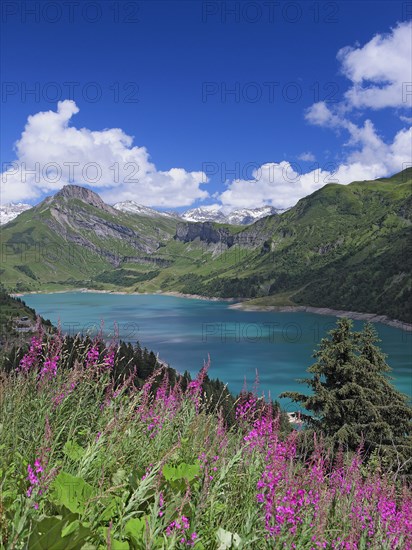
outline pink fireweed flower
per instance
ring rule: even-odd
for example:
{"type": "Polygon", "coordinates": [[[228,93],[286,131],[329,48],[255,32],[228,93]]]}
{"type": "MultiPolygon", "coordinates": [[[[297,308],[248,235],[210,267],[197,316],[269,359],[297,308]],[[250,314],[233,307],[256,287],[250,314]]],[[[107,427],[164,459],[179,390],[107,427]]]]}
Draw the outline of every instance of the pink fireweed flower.
{"type": "Polygon", "coordinates": [[[210,366],[210,357],[208,357],[208,361],[204,363],[204,365],[197,375],[196,379],[192,381],[188,384],[187,391],[191,400],[194,404],[198,413],[200,407],[201,401],[201,394],[203,386],[204,381],[210,366]]]}
{"type": "Polygon", "coordinates": [[[182,515],[179,519],[171,522],[167,527],[165,532],[167,536],[171,536],[175,535],[178,539],[180,543],[189,546],[193,546],[198,536],[196,532],[190,534],[186,532],[190,529],[190,521],[186,516],[182,515]]]}
{"type": "Polygon", "coordinates": [[[27,466],[27,470],[28,474],[27,479],[30,483],[32,485],[38,485],[39,483],[39,481],[37,477],[34,472],[34,470],[30,464],[27,466]]]}
{"type": "Polygon", "coordinates": [[[86,368],[89,368],[94,366],[98,363],[99,357],[99,353],[98,344],[97,342],[88,350],[87,355],[86,364],[86,368]]]}
{"type": "Polygon", "coordinates": [[[266,447],[269,442],[277,438],[278,428],[277,430],[278,424],[277,420],[269,417],[264,416],[253,423],[253,427],[251,431],[244,437],[244,441],[250,444],[248,448],[252,450],[257,447],[262,450],[266,447]]]}
{"type": "Polygon", "coordinates": [[[160,490],[159,497],[159,509],[158,516],[161,517],[165,514],[164,513],[162,509],[163,508],[165,503],[164,500],[163,492],[161,491],[160,490]]]}
{"type": "Polygon", "coordinates": [[[223,411],[222,408],[219,408],[218,413],[218,420],[217,433],[218,437],[222,440],[226,439],[227,432],[225,422],[223,415],[223,411]]]}
{"type": "Polygon", "coordinates": [[[145,473],[142,477],[142,481],[147,478],[148,475],[150,474],[153,467],[153,465],[151,462],[147,468],[146,467],[146,471],[145,473]]]}
{"type": "Polygon", "coordinates": [[[114,362],[116,353],[116,349],[112,346],[110,348],[106,350],[103,360],[103,365],[108,369],[112,369],[114,365],[114,362]]]}
{"type": "Polygon", "coordinates": [[[30,485],[26,493],[27,497],[31,497],[33,491],[36,486],[40,486],[42,476],[39,477],[37,474],[43,474],[44,472],[43,468],[39,459],[36,459],[34,463],[34,468],[28,463],[27,470],[28,475],[26,479],[28,480],[30,485]]]}
{"type": "Polygon", "coordinates": [[[40,374],[40,378],[42,379],[46,377],[50,379],[51,378],[55,377],[57,374],[57,364],[59,359],[59,355],[54,356],[56,357],[50,357],[45,360],[42,368],[40,374]]]}
{"type": "Polygon", "coordinates": [[[53,335],[53,337],[48,344],[48,353],[40,372],[40,380],[45,378],[50,379],[56,377],[57,373],[57,367],[60,356],[61,351],[63,344],[63,340],[62,335],[59,328],[56,334],[53,335]]]}
{"type": "Polygon", "coordinates": [[[242,391],[239,397],[235,412],[236,420],[243,426],[255,420],[258,412],[258,397],[253,393],[245,391],[242,391]]]}
{"type": "Polygon", "coordinates": [[[78,382],[73,381],[72,383],[66,384],[61,388],[60,392],[55,395],[52,400],[53,402],[54,407],[57,408],[65,399],[67,397],[75,390],[77,383],[78,382]]]}
{"type": "Polygon", "coordinates": [[[42,332],[37,336],[32,336],[30,347],[28,351],[23,357],[20,362],[19,366],[19,370],[26,373],[33,367],[38,365],[42,354],[42,332]]]}
{"type": "MultiPolygon", "coordinates": [[[[150,393],[152,387],[153,377],[144,385],[141,391],[142,395],[141,403],[137,410],[140,420],[146,424],[150,439],[154,438],[162,429],[166,422],[170,421],[174,418],[182,403],[182,394],[180,386],[177,382],[173,388],[170,387],[168,373],[164,371],[162,382],[157,390],[154,399],[150,393]]],[[[162,372],[159,370],[156,374],[158,375],[162,372]]]]}

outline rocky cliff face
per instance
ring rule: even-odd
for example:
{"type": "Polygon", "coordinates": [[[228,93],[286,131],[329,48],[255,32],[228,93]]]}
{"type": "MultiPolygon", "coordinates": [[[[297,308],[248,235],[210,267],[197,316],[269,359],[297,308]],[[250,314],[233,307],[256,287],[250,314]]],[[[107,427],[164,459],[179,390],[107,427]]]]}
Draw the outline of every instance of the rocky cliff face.
{"type": "Polygon", "coordinates": [[[234,244],[234,237],[226,228],[215,228],[211,222],[195,223],[197,222],[182,222],[177,225],[175,240],[176,239],[186,243],[193,241],[198,238],[201,241],[210,244],[222,243],[230,247],[234,244]]]}
{"type": "Polygon", "coordinates": [[[263,229],[263,226],[258,222],[244,231],[233,234],[227,229],[223,227],[216,227],[210,222],[197,223],[193,222],[183,222],[177,224],[175,239],[186,243],[191,242],[197,239],[200,241],[210,245],[219,243],[229,248],[235,245],[249,248],[255,248],[261,246],[268,237],[263,229]]]}

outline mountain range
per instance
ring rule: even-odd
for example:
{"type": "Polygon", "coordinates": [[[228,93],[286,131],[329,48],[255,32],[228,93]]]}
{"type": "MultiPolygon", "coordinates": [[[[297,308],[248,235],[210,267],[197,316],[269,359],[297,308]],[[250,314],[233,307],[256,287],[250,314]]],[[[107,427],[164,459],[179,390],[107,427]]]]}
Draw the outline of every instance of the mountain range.
{"type": "Polygon", "coordinates": [[[249,225],[237,225],[207,221],[188,221],[170,214],[126,211],[107,205],[94,191],[70,184],[31,209],[21,213],[1,229],[2,257],[0,275],[7,290],[15,292],[43,291],[83,288],[146,292],[170,291],[219,297],[249,299],[254,305],[304,305],[382,314],[407,322],[412,322],[412,292],[411,269],[412,245],[412,168],[389,178],[355,182],[348,185],[329,184],[301,200],[286,212],[266,216],[249,225]]]}
{"type": "MultiPolygon", "coordinates": [[[[227,212],[221,207],[217,205],[199,207],[188,210],[182,213],[161,211],[139,204],[132,200],[115,203],[112,207],[122,212],[137,214],[142,216],[155,217],[161,216],[171,218],[180,218],[184,220],[198,222],[209,221],[237,225],[248,225],[263,217],[285,211],[270,206],[266,206],[259,208],[247,209],[249,208],[238,209],[227,212]]],[[[0,225],[5,225],[17,217],[20,213],[31,208],[31,205],[21,203],[13,204],[0,205],[0,225]]]]}
{"type": "Polygon", "coordinates": [[[124,212],[154,217],[161,216],[172,217],[194,222],[206,222],[208,221],[234,225],[249,225],[262,218],[267,216],[276,214],[284,211],[275,208],[271,206],[265,206],[258,208],[249,208],[237,209],[226,212],[224,208],[219,205],[213,205],[194,208],[181,213],[159,211],[139,204],[131,200],[114,204],[114,208],[124,212]]]}
{"type": "Polygon", "coordinates": [[[236,225],[249,225],[264,217],[280,213],[284,211],[275,208],[271,206],[265,206],[258,208],[249,209],[247,208],[237,209],[227,212],[218,205],[211,205],[213,206],[200,207],[189,210],[180,215],[181,218],[187,221],[199,222],[210,221],[216,221],[214,222],[236,225]]]}

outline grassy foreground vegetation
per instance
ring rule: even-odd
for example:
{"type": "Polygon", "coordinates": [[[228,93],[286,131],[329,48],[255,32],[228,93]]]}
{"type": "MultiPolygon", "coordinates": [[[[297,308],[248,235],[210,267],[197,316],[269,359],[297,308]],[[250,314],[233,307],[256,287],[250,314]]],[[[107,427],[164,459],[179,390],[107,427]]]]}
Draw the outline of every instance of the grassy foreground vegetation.
{"type": "MultiPolygon", "coordinates": [[[[356,452],[341,446],[335,453],[320,429],[313,432],[307,446],[307,431],[286,430],[279,409],[253,392],[243,392],[234,403],[221,386],[208,384],[206,364],[195,380],[178,375],[166,367],[157,365],[154,356],[142,349],[138,365],[125,359],[128,347],[80,338],[68,341],[59,332],[34,335],[29,349],[15,353],[2,371],[0,381],[1,433],[0,472],[0,547],[6,549],[64,550],[75,549],[176,549],[193,548],[197,550],[256,549],[412,549],[412,490],[401,470],[387,467],[377,451],[368,456],[361,445],[356,452]]],[[[328,400],[317,411],[319,417],[328,417],[328,400]]],[[[326,356],[332,360],[333,337],[326,356]]]]}

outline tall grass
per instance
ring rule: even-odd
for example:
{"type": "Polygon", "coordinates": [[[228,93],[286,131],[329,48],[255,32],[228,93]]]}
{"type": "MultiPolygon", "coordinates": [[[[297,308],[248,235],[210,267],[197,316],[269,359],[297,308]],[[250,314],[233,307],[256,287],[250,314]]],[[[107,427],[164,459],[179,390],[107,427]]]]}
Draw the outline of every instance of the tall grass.
{"type": "Polygon", "coordinates": [[[278,419],[270,407],[255,395],[245,395],[237,404],[235,425],[228,429],[219,406],[211,411],[202,394],[202,382],[207,370],[207,364],[184,391],[180,382],[171,387],[165,370],[160,367],[140,388],[132,375],[115,384],[111,375],[115,358],[114,347],[110,345],[102,356],[91,343],[71,369],[67,368],[68,358],[63,352],[61,335],[55,334],[33,342],[18,371],[2,375],[0,380],[1,434],[0,461],[1,490],[0,511],[1,549],[67,550],[72,549],[212,549],[366,549],[387,550],[412,548],[412,496],[410,488],[401,485],[375,463],[363,464],[361,451],[354,455],[343,453],[332,461],[322,441],[315,441],[315,451],[303,461],[297,454],[298,431],[281,438],[278,419]]]}

